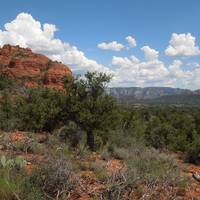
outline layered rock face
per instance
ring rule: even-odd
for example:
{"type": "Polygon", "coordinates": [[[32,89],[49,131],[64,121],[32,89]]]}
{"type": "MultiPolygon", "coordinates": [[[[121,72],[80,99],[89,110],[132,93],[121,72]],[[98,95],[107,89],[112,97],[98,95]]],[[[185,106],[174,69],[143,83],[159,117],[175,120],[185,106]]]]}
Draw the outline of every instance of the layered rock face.
{"type": "Polygon", "coordinates": [[[63,77],[72,77],[72,73],[69,67],[59,62],[53,61],[41,54],[33,53],[31,49],[27,48],[22,48],[18,46],[4,45],[0,50],[0,73],[4,73],[17,81],[19,81],[29,87],[37,87],[41,85],[46,87],[62,89],[64,85],[63,84],[63,77]]]}

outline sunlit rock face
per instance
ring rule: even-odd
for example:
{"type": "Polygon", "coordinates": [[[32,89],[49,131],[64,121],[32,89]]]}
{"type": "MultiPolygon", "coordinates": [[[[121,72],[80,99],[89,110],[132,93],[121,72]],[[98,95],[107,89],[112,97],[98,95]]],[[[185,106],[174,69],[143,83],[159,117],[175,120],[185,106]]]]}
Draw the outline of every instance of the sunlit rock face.
{"type": "Polygon", "coordinates": [[[31,49],[27,48],[22,48],[18,46],[4,45],[0,50],[0,73],[4,73],[17,81],[23,82],[26,86],[31,87],[36,87],[41,85],[46,87],[62,89],[64,85],[63,84],[63,78],[67,76],[68,77],[72,77],[72,73],[69,67],[59,62],[53,61],[41,54],[33,53],[31,49]]]}

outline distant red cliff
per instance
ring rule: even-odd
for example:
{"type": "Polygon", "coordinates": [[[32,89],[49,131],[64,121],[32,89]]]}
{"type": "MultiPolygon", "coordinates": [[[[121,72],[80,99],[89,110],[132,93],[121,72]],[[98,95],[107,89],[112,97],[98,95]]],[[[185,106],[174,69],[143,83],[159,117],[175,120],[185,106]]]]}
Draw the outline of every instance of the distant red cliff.
{"type": "Polygon", "coordinates": [[[22,48],[18,46],[4,45],[0,50],[0,73],[6,74],[15,80],[23,82],[26,86],[31,87],[36,87],[40,85],[51,88],[55,88],[62,89],[64,85],[62,80],[65,76],[72,77],[72,73],[69,67],[59,62],[53,61],[41,54],[33,53],[31,49],[27,48],[22,48]]]}

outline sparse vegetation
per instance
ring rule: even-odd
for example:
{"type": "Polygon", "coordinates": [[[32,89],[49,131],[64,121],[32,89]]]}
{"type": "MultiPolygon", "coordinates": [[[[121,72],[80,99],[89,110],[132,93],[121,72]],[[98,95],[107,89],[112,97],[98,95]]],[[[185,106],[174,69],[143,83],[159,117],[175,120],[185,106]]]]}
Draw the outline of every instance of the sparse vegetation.
{"type": "Polygon", "coordinates": [[[87,73],[84,79],[65,80],[65,90],[55,90],[43,88],[28,89],[24,88],[16,92],[16,88],[4,77],[0,79],[0,120],[1,138],[0,143],[2,152],[0,148],[1,159],[0,170],[0,200],[23,200],[70,199],[71,195],[87,192],[83,184],[96,184],[102,188],[97,191],[88,190],[89,195],[94,198],[114,200],[121,199],[163,199],[161,194],[169,195],[171,199],[182,196],[187,181],[181,173],[175,158],[171,154],[178,151],[182,153],[184,160],[196,163],[200,163],[200,117],[200,109],[196,107],[176,107],[172,106],[162,107],[131,107],[119,106],[114,99],[105,93],[105,88],[111,77],[104,74],[92,73],[87,73]],[[27,135],[20,139],[12,138],[12,134],[16,129],[27,135]],[[114,170],[109,168],[111,164],[117,162],[117,166],[114,170]],[[26,157],[19,158],[18,154],[26,157]]]}

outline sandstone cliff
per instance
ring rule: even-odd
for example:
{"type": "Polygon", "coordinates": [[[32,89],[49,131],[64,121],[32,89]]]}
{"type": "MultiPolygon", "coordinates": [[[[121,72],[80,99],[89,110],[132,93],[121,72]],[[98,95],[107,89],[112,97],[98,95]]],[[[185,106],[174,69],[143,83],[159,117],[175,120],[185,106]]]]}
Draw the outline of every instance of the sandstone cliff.
{"type": "Polygon", "coordinates": [[[65,76],[70,77],[73,75],[69,67],[59,62],[53,61],[41,54],[33,53],[31,49],[27,48],[22,48],[18,46],[4,45],[0,50],[0,73],[4,73],[16,80],[24,84],[29,87],[36,87],[40,85],[51,88],[56,88],[60,89],[63,88],[63,81],[62,81],[65,76]]]}

